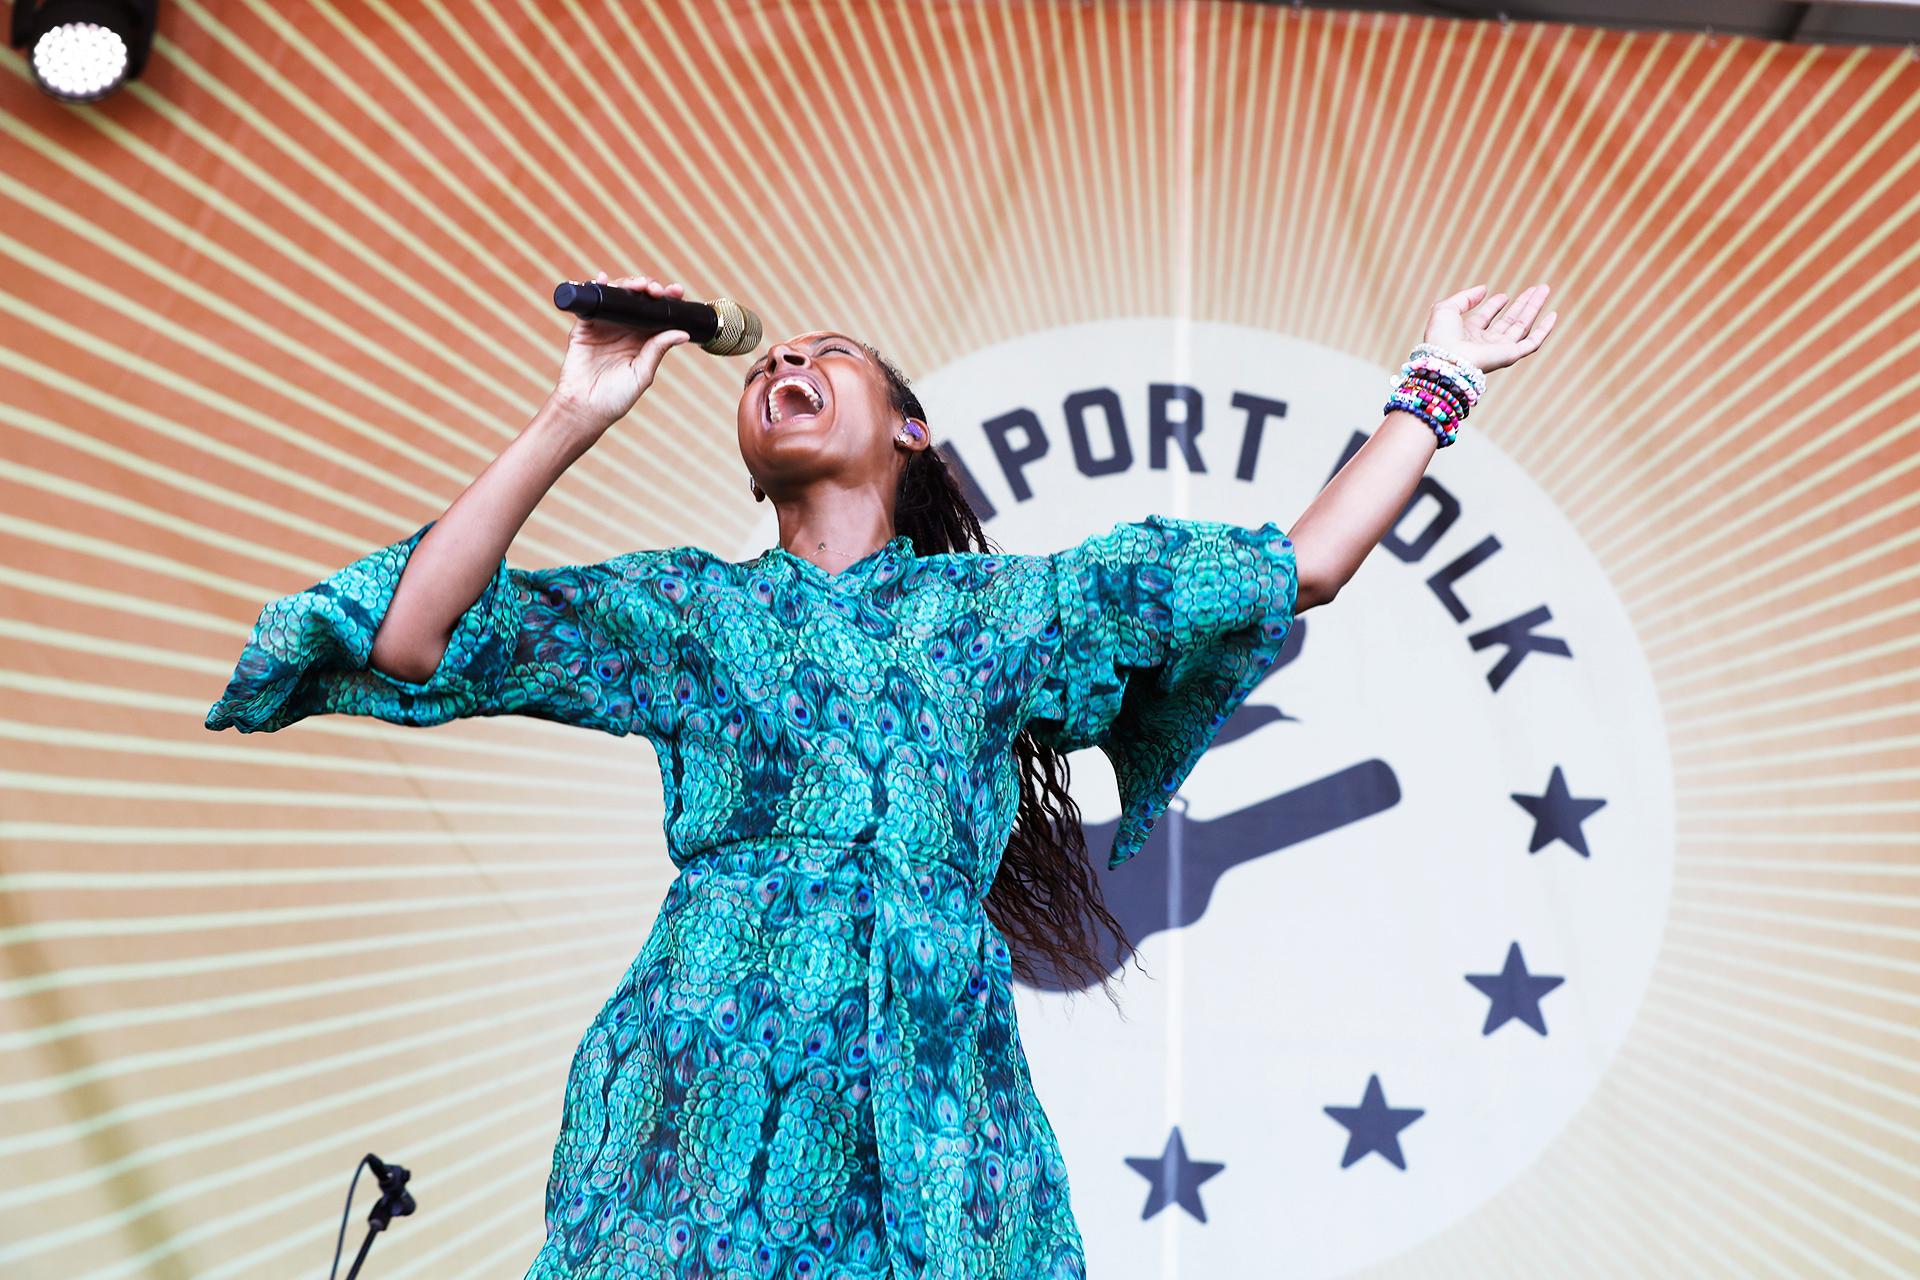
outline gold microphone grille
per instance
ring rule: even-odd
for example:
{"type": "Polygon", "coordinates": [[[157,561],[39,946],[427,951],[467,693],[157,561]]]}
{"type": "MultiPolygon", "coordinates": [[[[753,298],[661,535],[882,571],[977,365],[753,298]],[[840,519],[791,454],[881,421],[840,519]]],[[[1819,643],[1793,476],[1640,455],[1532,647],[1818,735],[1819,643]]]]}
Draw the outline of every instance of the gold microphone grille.
{"type": "Polygon", "coordinates": [[[716,312],[718,327],[713,337],[700,345],[711,354],[724,355],[746,354],[756,348],[762,338],[762,326],[758,315],[730,299],[722,297],[713,299],[708,303],[716,312]]]}

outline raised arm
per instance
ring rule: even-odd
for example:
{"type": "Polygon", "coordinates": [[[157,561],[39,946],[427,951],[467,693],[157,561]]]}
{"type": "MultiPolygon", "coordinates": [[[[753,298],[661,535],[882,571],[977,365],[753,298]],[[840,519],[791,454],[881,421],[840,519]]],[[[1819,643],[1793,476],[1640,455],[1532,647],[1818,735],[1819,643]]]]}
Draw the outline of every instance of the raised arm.
{"type": "MultiPolygon", "coordinates": [[[[1334,599],[1402,513],[1441,442],[1439,432],[1414,412],[1395,408],[1293,523],[1288,533],[1294,544],[1298,578],[1297,613],[1334,599]]],[[[1523,290],[1504,316],[1495,319],[1508,295],[1485,296],[1485,285],[1477,285],[1439,300],[1430,311],[1425,340],[1484,373],[1511,365],[1540,347],[1558,314],[1551,311],[1534,324],[1549,290],[1545,283],[1523,290]]]]}
{"type": "MultiPolygon", "coordinates": [[[[686,547],[627,552],[595,563],[528,569],[509,566],[504,555],[521,525],[558,476],[631,408],[651,381],[664,351],[688,338],[683,329],[648,335],[583,319],[576,322],[559,383],[533,421],[441,516],[402,540],[369,552],[308,587],[265,603],[222,694],[206,713],[206,728],[268,733],[320,713],[355,714],[423,728],[467,716],[527,715],[624,735],[638,730],[657,740],[675,731],[670,690],[684,594],[669,581],[687,573],[686,547]]],[[[637,276],[617,282],[661,294],[679,290],[637,276]]]]}
{"type": "Polygon", "coordinates": [[[419,539],[395,588],[391,606],[374,637],[367,665],[399,680],[424,683],[439,666],[457,620],[476,602],[532,510],[566,469],[592,446],[595,436],[571,405],[550,397],[523,431],[476,478],[419,539]]]}
{"type": "MultiPolygon", "coordinates": [[[[521,527],[557,479],[628,411],[650,385],[666,350],[689,339],[680,329],[650,334],[583,318],[575,323],[557,386],[529,424],[454,501],[416,544],[368,656],[368,666],[397,679],[424,682],[440,665],[456,622],[479,599],[521,527]]],[[[610,280],[600,271],[600,281],[677,298],[684,288],[637,276],[610,280]]]]}

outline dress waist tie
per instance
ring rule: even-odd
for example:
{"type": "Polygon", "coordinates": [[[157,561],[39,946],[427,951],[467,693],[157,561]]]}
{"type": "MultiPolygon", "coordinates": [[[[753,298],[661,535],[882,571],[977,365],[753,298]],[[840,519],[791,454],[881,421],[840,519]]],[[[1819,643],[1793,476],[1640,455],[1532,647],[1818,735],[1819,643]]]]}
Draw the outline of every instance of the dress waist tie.
{"type": "Polygon", "coordinates": [[[976,1280],[969,1261],[981,1257],[990,1214],[1006,1179],[1007,1136],[992,1109],[984,1031],[996,998],[1011,1012],[1010,952],[970,878],[944,862],[911,862],[895,846],[801,838],[756,837],[705,851],[700,856],[752,862],[759,852],[830,846],[833,861],[856,860],[874,901],[865,979],[869,1081],[881,1184],[883,1223],[892,1280],[976,1280]]]}
{"type": "Polygon", "coordinates": [[[990,1110],[981,1033],[993,996],[993,969],[1007,966],[1008,950],[966,877],[943,863],[903,870],[884,864],[873,868],[874,918],[868,965],[868,1046],[887,1244],[894,1280],[966,1280],[968,1256],[978,1250],[987,1224],[973,1221],[975,1210],[991,1206],[999,1189],[976,1185],[982,1176],[991,1177],[992,1157],[983,1159],[975,1144],[992,1144],[998,1122],[990,1110]]]}

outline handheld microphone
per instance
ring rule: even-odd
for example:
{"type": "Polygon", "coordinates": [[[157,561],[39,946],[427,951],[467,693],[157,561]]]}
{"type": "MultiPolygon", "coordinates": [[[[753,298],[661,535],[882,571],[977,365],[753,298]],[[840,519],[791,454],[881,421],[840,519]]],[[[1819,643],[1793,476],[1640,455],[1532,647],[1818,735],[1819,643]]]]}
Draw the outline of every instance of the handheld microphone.
{"type": "Polygon", "coordinates": [[[762,339],[762,325],[759,316],[730,299],[718,298],[709,303],[653,295],[600,282],[562,282],[554,292],[555,307],[586,318],[645,329],[665,330],[682,329],[704,350],[717,355],[737,355],[752,351],[762,339]]]}

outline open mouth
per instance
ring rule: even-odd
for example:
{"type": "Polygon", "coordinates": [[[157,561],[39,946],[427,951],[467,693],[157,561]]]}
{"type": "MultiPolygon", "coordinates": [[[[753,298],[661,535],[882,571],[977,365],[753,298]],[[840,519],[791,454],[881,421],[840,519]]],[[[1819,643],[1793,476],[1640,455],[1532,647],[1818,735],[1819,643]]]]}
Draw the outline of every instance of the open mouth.
{"type": "Polygon", "coordinates": [[[792,423],[817,417],[824,408],[825,399],[823,391],[816,381],[807,375],[795,372],[783,375],[770,386],[765,397],[763,413],[763,426],[768,429],[786,423],[792,423]]]}

